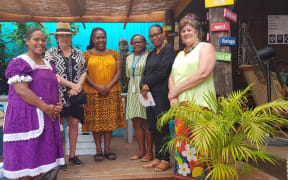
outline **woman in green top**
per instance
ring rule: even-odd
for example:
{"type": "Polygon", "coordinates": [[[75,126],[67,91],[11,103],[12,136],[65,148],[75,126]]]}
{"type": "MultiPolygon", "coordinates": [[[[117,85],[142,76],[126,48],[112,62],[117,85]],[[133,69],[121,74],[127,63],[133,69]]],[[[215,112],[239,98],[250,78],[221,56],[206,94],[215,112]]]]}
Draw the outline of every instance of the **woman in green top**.
{"type": "MultiPolygon", "coordinates": [[[[168,98],[172,107],[175,103],[181,102],[195,100],[196,104],[203,106],[203,108],[207,108],[208,106],[204,100],[203,95],[208,93],[210,91],[215,94],[213,72],[216,62],[216,57],[214,48],[211,43],[200,42],[198,37],[199,33],[199,23],[195,14],[188,14],[180,20],[179,26],[180,30],[181,38],[186,47],[183,51],[179,52],[174,62],[169,79],[169,91],[168,98]]],[[[187,179],[200,180],[205,179],[206,173],[204,163],[198,160],[201,156],[201,153],[197,154],[197,150],[191,144],[184,142],[175,142],[175,167],[174,171],[176,179],[187,179]]],[[[178,136],[185,134],[186,137],[191,137],[189,131],[184,126],[184,119],[175,119],[175,135],[178,136]]]]}
{"type": "Polygon", "coordinates": [[[146,40],[144,36],[137,34],[131,38],[131,43],[133,47],[133,53],[127,57],[126,64],[126,75],[128,79],[129,77],[129,82],[127,100],[126,115],[126,119],[132,119],[135,132],[136,139],[138,144],[139,152],[136,154],[131,156],[130,159],[133,160],[140,159],[145,162],[152,160],[153,156],[152,149],[153,147],[152,136],[147,126],[146,117],[146,109],[140,103],[138,98],[138,94],[140,94],[140,86],[139,86],[143,71],[145,66],[146,60],[148,53],[146,50],[146,40]],[[147,148],[146,150],[145,143],[145,139],[147,144],[147,148]]]}

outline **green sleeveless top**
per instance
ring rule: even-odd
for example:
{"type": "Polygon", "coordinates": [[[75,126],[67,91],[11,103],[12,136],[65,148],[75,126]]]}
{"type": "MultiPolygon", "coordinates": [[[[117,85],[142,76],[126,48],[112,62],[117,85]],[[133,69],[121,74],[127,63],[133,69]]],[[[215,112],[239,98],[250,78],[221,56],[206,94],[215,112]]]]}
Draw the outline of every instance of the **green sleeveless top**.
{"type": "MultiPolygon", "coordinates": [[[[200,51],[201,47],[206,43],[204,42],[200,42],[191,52],[185,55],[184,51],[180,51],[177,56],[175,60],[172,68],[173,78],[175,86],[176,86],[197,72],[200,58],[200,51]]],[[[193,99],[197,102],[195,103],[205,107],[208,107],[207,103],[204,101],[203,94],[208,94],[209,90],[210,91],[216,96],[214,83],[213,72],[212,72],[207,79],[197,86],[183,92],[178,95],[178,101],[181,102],[185,101],[189,101],[193,99]]]]}

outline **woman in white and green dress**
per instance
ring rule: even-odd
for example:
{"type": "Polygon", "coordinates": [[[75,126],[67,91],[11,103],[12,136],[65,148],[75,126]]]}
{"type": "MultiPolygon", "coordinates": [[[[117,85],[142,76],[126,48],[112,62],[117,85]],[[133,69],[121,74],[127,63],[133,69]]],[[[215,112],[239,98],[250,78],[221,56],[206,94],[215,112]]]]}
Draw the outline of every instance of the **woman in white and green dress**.
{"type": "Polygon", "coordinates": [[[140,94],[140,86],[139,86],[142,74],[145,66],[146,60],[148,53],[146,50],[146,40],[144,36],[137,34],[132,37],[130,42],[133,47],[133,53],[127,57],[126,62],[126,75],[129,79],[128,91],[127,100],[126,115],[126,119],[132,120],[135,132],[135,134],[139,149],[139,152],[131,156],[130,160],[135,160],[140,159],[144,162],[151,161],[153,157],[152,147],[153,148],[152,136],[147,126],[146,117],[146,111],[145,107],[141,105],[137,95],[140,94]],[[146,147],[145,143],[147,145],[147,149],[146,147]]]}

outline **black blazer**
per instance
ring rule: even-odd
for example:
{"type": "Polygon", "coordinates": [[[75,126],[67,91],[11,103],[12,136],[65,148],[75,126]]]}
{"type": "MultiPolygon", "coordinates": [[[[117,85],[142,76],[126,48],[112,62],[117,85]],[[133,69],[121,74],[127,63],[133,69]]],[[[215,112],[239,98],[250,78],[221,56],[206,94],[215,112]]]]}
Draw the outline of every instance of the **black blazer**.
{"type": "Polygon", "coordinates": [[[148,54],[145,67],[143,72],[142,77],[140,84],[140,90],[144,84],[147,84],[149,87],[154,99],[159,99],[159,98],[169,103],[168,96],[168,83],[169,77],[171,70],[175,57],[175,53],[173,48],[170,44],[166,44],[161,50],[159,54],[156,54],[156,48],[155,48],[148,54]]]}

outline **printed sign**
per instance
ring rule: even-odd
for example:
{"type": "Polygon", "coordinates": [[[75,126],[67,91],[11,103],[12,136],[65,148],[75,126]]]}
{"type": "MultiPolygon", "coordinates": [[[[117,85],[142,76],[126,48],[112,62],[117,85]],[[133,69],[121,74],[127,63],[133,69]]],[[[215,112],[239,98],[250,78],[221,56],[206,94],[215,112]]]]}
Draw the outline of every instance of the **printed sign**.
{"type": "Polygon", "coordinates": [[[216,52],[216,60],[225,61],[231,61],[231,53],[216,52]]]}
{"type": "Polygon", "coordinates": [[[205,8],[215,7],[220,6],[232,5],[234,4],[234,0],[205,0],[205,8]]]}
{"type": "Polygon", "coordinates": [[[236,37],[220,37],[219,41],[220,45],[223,45],[232,46],[236,45],[236,37]]]}
{"type": "Polygon", "coordinates": [[[233,12],[226,8],[224,8],[224,17],[236,23],[237,21],[237,14],[233,12]]]}
{"type": "Polygon", "coordinates": [[[178,36],[178,32],[167,32],[167,36],[170,37],[174,36],[178,36]]]}
{"type": "Polygon", "coordinates": [[[288,15],[268,15],[268,44],[288,44],[288,15]]]}
{"type": "Polygon", "coordinates": [[[166,31],[171,31],[172,29],[171,25],[166,25],[168,26],[163,26],[163,29],[166,31]]]}
{"type": "Polygon", "coordinates": [[[210,29],[212,32],[217,31],[229,31],[230,27],[230,26],[229,22],[226,22],[222,23],[214,23],[210,24],[210,29]]]}

